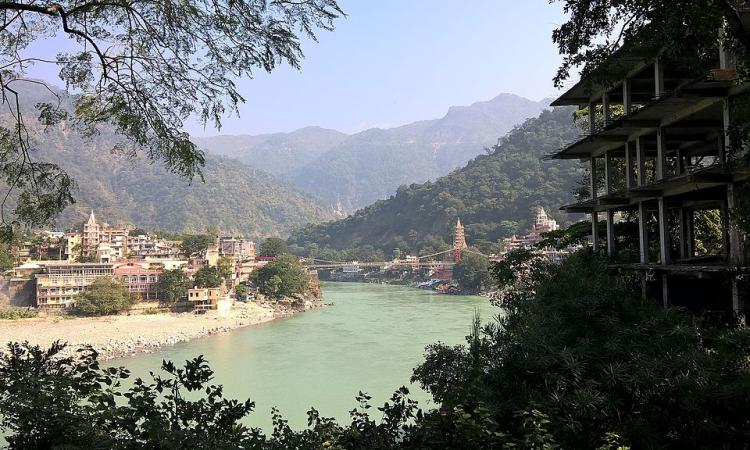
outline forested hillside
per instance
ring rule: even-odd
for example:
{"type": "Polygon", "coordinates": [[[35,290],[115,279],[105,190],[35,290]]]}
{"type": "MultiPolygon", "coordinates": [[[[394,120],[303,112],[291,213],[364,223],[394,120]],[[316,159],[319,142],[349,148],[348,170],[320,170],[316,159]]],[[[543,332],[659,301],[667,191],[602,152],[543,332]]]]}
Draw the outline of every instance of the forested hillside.
{"type": "Polygon", "coordinates": [[[526,230],[534,207],[543,206],[563,223],[570,219],[558,212],[559,205],[569,202],[582,170],[577,162],[543,162],[542,157],[577,137],[578,132],[573,125],[571,108],[558,108],[544,112],[537,118],[529,120],[509,133],[489,155],[478,156],[465,167],[433,182],[400,187],[395,195],[358,211],[350,217],[330,223],[309,226],[293,234],[289,241],[297,250],[309,253],[330,250],[357,249],[351,255],[363,257],[377,251],[389,257],[395,248],[405,251],[416,252],[426,247],[435,248],[448,245],[456,219],[460,217],[466,228],[467,239],[470,245],[482,241],[493,241],[526,230]]]}
{"type": "MultiPolygon", "coordinates": [[[[329,209],[323,207],[314,199],[262,172],[226,158],[208,155],[203,173],[206,182],[196,179],[192,182],[171,173],[158,164],[151,164],[144,158],[132,158],[128,155],[111,151],[119,139],[105,126],[99,134],[90,139],[83,139],[75,127],[65,123],[46,129],[32,119],[26,122],[36,132],[34,158],[60,165],[77,182],[78,188],[74,193],[77,202],[65,210],[58,220],[57,226],[66,227],[84,220],[91,208],[96,209],[98,217],[111,223],[130,223],[146,229],[159,229],[167,231],[203,231],[208,225],[217,225],[222,232],[243,234],[249,237],[286,236],[293,228],[334,218],[329,209]]],[[[49,92],[18,83],[28,118],[38,116],[31,106],[38,102],[51,100],[49,92]]],[[[56,91],[62,97],[63,103],[67,103],[67,98],[63,91],[56,91]]]]}
{"type": "Polygon", "coordinates": [[[318,197],[327,205],[347,213],[392,195],[400,185],[434,179],[464,165],[471,159],[493,145],[514,126],[528,118],[537,116],[548,103],[544,101],[536,102],[511,94],[502,94],[488,101],[475,103],[469,106],[451,107],[445,116],[439,119],[422,121],[390,129],[371,129],[350,136],[316,127],[309,127],[291,133],[256,136],[222,136],[198,139],[198,143],[208,151],[236,158],[253,167],[261,168],[318,197]]]}

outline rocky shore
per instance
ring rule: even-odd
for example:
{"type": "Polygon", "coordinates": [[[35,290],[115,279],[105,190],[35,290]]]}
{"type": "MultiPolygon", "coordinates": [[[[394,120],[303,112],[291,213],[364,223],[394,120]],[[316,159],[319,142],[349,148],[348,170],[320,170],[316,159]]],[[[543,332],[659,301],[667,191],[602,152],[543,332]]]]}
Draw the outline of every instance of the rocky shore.
{"type": "Polygon", "coordinates": [[[0,342],[4,344],[13,341],[28,341],[33,344],[47,346],[57,340],[68,342],[71,353],[82,346],[91,346],[99,353],[101,360],[154,352],[164,347],[194,339],[226,332],[239,328],[267,322],[286,315],[273,306],[254,303],[241,303],[237,302],[229,314],[220,316],[214,311],[199,315],[190,312],[75,318],[65,316],[14,320],[0,320],[0,342]]]}

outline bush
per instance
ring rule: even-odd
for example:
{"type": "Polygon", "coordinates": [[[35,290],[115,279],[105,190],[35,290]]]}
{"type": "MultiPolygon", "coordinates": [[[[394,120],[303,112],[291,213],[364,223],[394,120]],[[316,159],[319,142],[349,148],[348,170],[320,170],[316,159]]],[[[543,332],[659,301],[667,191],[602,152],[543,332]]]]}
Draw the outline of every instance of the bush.
{"type": "Polygon", "coordinates": [[[305,267],[300,263],[296,257],[289,255],[283,255],[259,269],[252,272],[251,279],[258,289],[261,294],[277,299],[303,293],[309,288],[310,282],[310,277],[305,267]]]}
{"type": "Polygon", "coordinates": [[[88,290],[79,294],[75,304],[75,311],[80,314],[85,315],[106,315],[115,314],[129,309],[135,302],[134,298],[130,295],[125,287],[117,281],[111,278],[105,277],[95,278],[88,290]]]}
{"type": "MultiPolygon", "coordinates": [[[[562,448],[598,449],[613,444],[632,446],[633,448],[741,448],[750,441],[750,336],[747,329],[730,325],[714,325],[717,321],[701,321],[681,310],[663,308],[652,301],[642,301],[638,281],[608,272],[606,262],[585,251],[574,254],[559,266],[531,259],[526,265],[515,259],[506,264],[513,264],[519,276],[513,280],[507,277],[508,269],[503,263],[494,268],[508,281],[501,301],[506,313],[498,323],[479,328],[469,337],[467,346],[450,347],[439,343],[428,347],[426,361],[415,370],[414,379],[443,404],[432,420],[440,420],[439,414],[449,414],[458,409],[474,420],[487,415],[489,424],[500,424],[500,431],[507,436],[520,436],[519,414],[530,414],[534,410],[544,415],[545,428],[562,448]]],[[[488,433],[498,429],[496,425],[485,428],[488,433]]]]}
{"type": "Polygon", "coordinates": [[[27,309],[13,308],[15,309],[4,310],[0,310],[0,319],[11,320],[16,320],[29,318],[33,318],[38,316],[38,312],[33,309],[27,309]]]}

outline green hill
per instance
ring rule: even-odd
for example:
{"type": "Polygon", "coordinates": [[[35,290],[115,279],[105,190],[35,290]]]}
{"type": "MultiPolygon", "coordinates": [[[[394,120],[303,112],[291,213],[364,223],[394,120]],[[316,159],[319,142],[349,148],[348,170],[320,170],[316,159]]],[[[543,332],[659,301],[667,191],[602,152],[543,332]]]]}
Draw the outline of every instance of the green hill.
{"type": "Polygon", "coordinates": [[[304,128],[295,132],[256,136],[222,136],[198,139],[197,143],[210,152],[236,158],[250,166],[262,169],[320,198],[324,204],[341,212],[350,212],[392,195],[400,185],[434,179],[464,165],[525,119],[537,116],[547,105],[548,101],[535,102],[512,94],[501,94],[488,101],[475,103],[469,106],[453,106],[442,118],[417,122],[389,129],[370,129],[351,135],[315,127],[304,128]]]}
{"type": "MultiPolygon", "coordinates": [[[[205,183],[198,179],[190,183],[185,179],[171,173],[159,164],[152,164],[144,157],[134,158],[111,151],[118,139],[107,126],[91,139],[83,139],[73,126],[65,123],[46,129],[32,121],[28,121],[34,132],[37,145],[33,156],[39,160],[56,163],[72,176],[79,186],[75,194],[76,203],[65,210],[58,219],[57,225],[63,229],[85,219],[92,208],[97,211],[97,216],[111,223],[131,223],[143,228],[170,231],[203,231],[207,226],[217,225],[221,232],[241,234],[254,238],[269,236],[287,236],[293,228],[332,219],[335,215],[313,198],[263,172],[233,160],[208,154],[203,172],[205,183]]],[[[50,101],[48,91],[23,84],[18,85],[28,118],[36,116],[31,105],[41,101],[50,101]]],[[[64,103],[69,103],[69,98],[64,92],[57,90],[64,103]]]]}
{"type": "Polygon", "coordinates": [[[478,156],[464,167],[434,181],[400,187],[395,195],[375,203],[342,220],[307,227],[294,233],[289,241],[298,251],[310,253],[324,249],[334,250],[357,249],[349,256],[366,257],[374,252],[390,256],[395,247],[403,251],[415,252],[426,247],[438,248],[450,242],[454,224],[459,216],[465,226],[469,244],[495,240],[526,230],[534,207],[543,206],[564,224],[570,219],[558,212],[559,205],[570,201],[575,187],[582,174],[580,166],[577,162],[545,162],[542,157],[577,137],[578,132],[573,125],[571,108],[557,108],[527,121],[512,131],[496,146],[491,154],[478,156]]]}

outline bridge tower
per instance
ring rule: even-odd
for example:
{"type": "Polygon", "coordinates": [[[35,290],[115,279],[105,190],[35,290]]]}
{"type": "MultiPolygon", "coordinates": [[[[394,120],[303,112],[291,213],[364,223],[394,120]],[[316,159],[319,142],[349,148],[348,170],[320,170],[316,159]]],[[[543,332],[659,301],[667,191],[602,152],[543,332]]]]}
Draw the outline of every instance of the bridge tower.
{"type": "Polygon", "coordinates": [[[462,251],[468,247],[465,240],[465,235],[464,226],[461,224],[460,217],[457,221],[454,232],[453,249],[454,262],[459,263],[462,258],[462,251]]]}

